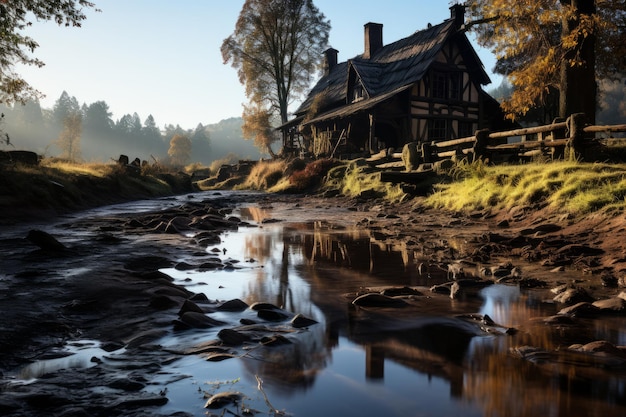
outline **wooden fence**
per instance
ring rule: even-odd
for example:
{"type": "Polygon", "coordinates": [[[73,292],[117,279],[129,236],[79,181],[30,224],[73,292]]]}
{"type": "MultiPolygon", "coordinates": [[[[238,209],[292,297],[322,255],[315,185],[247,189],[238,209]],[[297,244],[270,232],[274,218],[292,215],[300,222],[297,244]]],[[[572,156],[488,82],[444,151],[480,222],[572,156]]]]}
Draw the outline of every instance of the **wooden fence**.
{"type": "MultiPolygon", "coordinates": [[[[575,114],[564,120],[547,125],[497,132],[486,130],[477,131],[474,136],[439,142],[425,143],[417,148],[417,158],[420,162],[427,164],[454,157],[468,157],[471,161],[480,158],[487,161],[495,163],[522,161],[541,156],[553,159],[561,159],[567,154],[583,160],[594,160],[597,149],[601,146],[604,139],[597,136],[601,134],[611,134],[617,132],[626,132],[626,124],[602,126],[586,126],[584,114],[575,114]]],[[[375,156],[369,160],[374,162],[378,159],[382,164],[374,163],[381,168],[405,168],[406,161],[401,162],[402,153],[389,154],[384,162],[375,156]]]]}

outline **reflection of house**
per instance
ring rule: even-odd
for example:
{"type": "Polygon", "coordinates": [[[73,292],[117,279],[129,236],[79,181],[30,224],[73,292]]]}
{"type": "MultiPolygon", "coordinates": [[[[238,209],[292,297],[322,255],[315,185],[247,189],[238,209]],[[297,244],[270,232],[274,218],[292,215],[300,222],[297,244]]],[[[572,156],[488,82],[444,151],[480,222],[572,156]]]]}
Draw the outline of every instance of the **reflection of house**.
{"type": "Polygon", "coordinates": [[[365,53],[345,62],[337,63],[338,51],[331,48],[326,51],[324,74],[295,113],[296,117],[282,126],[285,152],[306,150],[316,155],[341,155],[375,152],[388,148],[400,149],[406,143],[414,141],[420,143],[453,139],[472,136],[476,130],[487,127],[498,129],[493,120],[502,120],[502,113],[497,102],[482,90],[482,86],[491,82],[481,62],[462,29],[464,18],[464,5],[451,6],[451,18],[391,44],[383,45],[382,24],[372,23],[365,24],[365,53]]]}

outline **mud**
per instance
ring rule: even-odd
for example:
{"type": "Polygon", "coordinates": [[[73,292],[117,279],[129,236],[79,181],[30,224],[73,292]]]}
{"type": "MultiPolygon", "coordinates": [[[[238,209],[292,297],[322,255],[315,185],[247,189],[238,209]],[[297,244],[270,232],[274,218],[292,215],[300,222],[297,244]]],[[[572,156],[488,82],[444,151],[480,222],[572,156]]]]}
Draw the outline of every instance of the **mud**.
{"type": "MultiPolygon", "coordinates": [[[[398,246],[414,257],[419,274],[444,273],[459,284],[465,280],[516,283],[522,287],[553,289],[560,285],[586,292],[589,305],[599,300],[616,300],[626,282],[626,229],[623,217],[607,218],[592,216],[578,219],[553,213],[542,207],[516,207],[504,212],[449,213],[425,209],[414,201],[392,205],[381,201],[295,196],[240,195],[202,201],[192,198],[178,206],[153,213],[117,214],[104,217],[61,220],[39,225],[20,223],[5,227],[0,242],[2,258],[0,309],[3,316],[0,326],[1,415],[11,416],[54,415],[62,416],[100,415],[113,416],[159,415],[159,407],[168,402],[166,391],[144,390],[163,365],[188,352],[164,351],[153,343],[170,330],[177,320],[184,325],[179,313],[184,304],[196,296],[158,270],[164,268],[190,269],[235,267],[204,250],[207,246],[219,244],[223,231],[252,226],[233,215],[234,208],[243,206],[272,208],[272,218],[256,218],[259,224],[305,218],[337,227],[355,227],[369,230],[378,244],[398,246]],[[122,349],[126,354],[116,362],[91,358],[90,366],[47,373],[32,384],[14,383],[15,372],[38,360],[59,357],[67,340],[99,340],[99,349],[112,357],[122,349]],[[80,231],[80,238],[65,239],[62,232],[51,235],[61,246],[46,240],[27,238],[32,230],[45,230],[52,224],[58,224],[54,230],[80,231]],[[514,259],[522,259],[536,266],[532,274],[515,274],[514,259]],[[558,273],[565,268],[581,270],[578,282],[563,281],[558,273]],[[495,266],[475,274],[476,266],[487,262],[495,266]],[[192,257],[193,263],[180,261],[192,257]]],[[[381,296],[369,297],[368,308],[376,303],[417,305],[415,289],[384,293],[385,288],[364,288],[361,293],[336,295],[350,301],[372,292],[381,296]]],[[[402,332],[389,323],[399,313],[382,310],[374,314],[378,327],[362,331],[365,338],[379,332],[402,332]]],[[[258,343],[262,338],[280,344],[280,335],[266,331],[258,337],[234,333],[228,338],[245,337],[237,343],[258,343]]],[[[624,315],[622,303],[612,302],[610,315],[624,315]]],[[[557,301],[564,309],[582,300],[571,298],[557,301]]],[[[218,308],[209,301],[194,299],[199,308],[218,308]]],[[[537,358],[536,351],[520,350],[520,357],[537,358]]],[[[610,349],[617,361],[622,359],[623,348],[610,349]]],[[[443,292],[442,298],[453,296],[450,284],[443,292]]],[[[586,350],[579,346],[574,354],[582,355],[586,350]]],[[[216,353],[230,356],[228,349],[216,353]]],[[[283,319],[292,319],[287,312],[283,319]]]]}

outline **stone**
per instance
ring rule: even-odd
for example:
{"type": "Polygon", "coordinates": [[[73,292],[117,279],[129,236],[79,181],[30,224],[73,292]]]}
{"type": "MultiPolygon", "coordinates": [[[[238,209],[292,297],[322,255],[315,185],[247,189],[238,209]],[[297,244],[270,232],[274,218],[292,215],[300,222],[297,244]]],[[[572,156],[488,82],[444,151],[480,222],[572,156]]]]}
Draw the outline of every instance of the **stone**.
{"type": "Polygon", "coordinates": [[[377,293],[367,293],[369,294],[364,294],[356,298],[352,301],[352,304],[357,306],[364,307],[404,307],[408,304],[403,300],[399,298],[395,298],[377,293]]]}
{"type": "Polygon", "coordinates": [[[295,328],[301,328],[308,327],[310,326],[318,323],[317,321],[307,317],[301,314],[297,314],[291,321],[291,325],[295,328]]]}
{"type": "Polygon", "coordinates": [[[592,317],[596,316],[599,310],[599,308],[588,302],[580,302],[573,305],[562,309],[557,313],[560,315],[569,315],[579,317],[592,317]]]}
{"type": "Polygon", "coordinates": [[[614,314],[620,314],[622,315],[626,313],[626,300],[619,297],[613,297],[611,298],[595,301],[592,305],[597,308],[601,313],[614,314]]]}
{"type": "Polygon", "coordinates": [[[582,302],[592,302],[595,300],[582,288],[569,288],[554,297],[554,301],[559,303],[568,304],[570,305],[582,302]]]}
{"type": "Polygon", "coordinates": [[[234,346],[239,346],[245,342],[250,340],[250,336],[236,330],[232,329],[223,329],[218,332],[218,337],[221,341],[227,345],[234,346]]]}
{"type": "Polygon", "coordinates": [[[249,306],[248,304],[243,301],[239,299],[233,299],[223,303],[217,307],[218,312],[219,311],[242,311],[246,310],[249,306]]]}
{"type": "Polygon", "coordinates": [[[54,237],[48,233],[44,231],[40,230],[30,230],[28,233],[26,238],[31,242],[43,250],[50,251],[65,251],[67,248],[54,237]]]}
{"type": "Polygon", "coordinates": [[[192,311],[188,311],[180,316],[180,321],[183,323],[188,325],[193,328],[209,328],[225,324],[220,321],[207,316],[202,313],[192,311]]]}

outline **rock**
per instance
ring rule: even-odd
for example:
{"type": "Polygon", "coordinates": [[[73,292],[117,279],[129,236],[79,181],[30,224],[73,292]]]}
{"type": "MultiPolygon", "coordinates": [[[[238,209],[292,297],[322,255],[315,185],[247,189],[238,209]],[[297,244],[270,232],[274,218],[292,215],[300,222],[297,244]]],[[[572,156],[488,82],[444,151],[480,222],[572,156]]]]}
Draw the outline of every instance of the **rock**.
{"type": "Polygon", "coordinates": [[[592,305],[598,309],[600,313],[613,314],[626,314],[626,300],[619,297],[612,297],[612,298],[595,301],[592,305]]]}
{"type": "Polygon", "coordinates": [[[199,268],[198,267],[198,266],[190,264],[187,262],[178,262],[173,268],[179,271],[191,271],[199,268]]]}
{"type": "Polygon", "coordinates": [[[169,296],[165,295],[159,295],[157,294],[150,298],[149,306],[158,310],[165,310],[176,307],[179,303],[179,301],[169,296]]]}
{"type": "Polygon", "coordinates": [[[262,319],[268,321],[281,321],[286,320],[291,316],[283,311],[279,309],[262,309],[257,311],[257,316],[262,319]]]}
{"type": "Polygon", "coordinates": [[[232,311],[230,312],[242,311],[246,310],[249,306],[248,304],[243,301],[239,299],[233,299],[223,303],[217,307],[218,312],[219,311],[232,311]]]}
{"type": "Polygon", "coordinates": [[[231,346],[239,346],[245,342],[250,340],[250,336],[236,330],[232,329],[223,329],[218,332],[218,338],[224,343],[231,346]]]}
{"type": "Polygon", "coordinates": [[[290,340],[285,337],[281,335],[274,335],[270,336],[266,336],[261,339],[260,343],[265,346],[276,346],[292,344],[290,340]]]}
{"type": "Polygon", "coordinates": [[[178,315],[181,316],[185,313],[188,312],[194,312],[204,314],[205,312],[195,303],[189,300],[185,300],[179,311],[178,315]]]}
{"type": "Polygon", "coordinates": [[[555,296],[553,300],[557,302],[570,305],[582,302],[592,302],[595,300],[582,288],[570,288],[555,296]]]}
{"type": "Polygon", "coordinates": [[[579,317],[592,317],[596,316],[599,310],[599,308],[588,302],[580,302],[573,305],[562,309],[557,313],[560,315],[567,315],[579,317]]]}
{"type": "Polygon", "coordinates": [[[317,321],[309,318],[301,314],[297,314],[291,321],[291,325],[295,328],[301,328],[308,327],[310,326],[318,323],[317,321]]]}
{"type": "Polygon", "coordinates": [[[381,291],[382,295],[393,297],[399,296],[403,296],[414,295],[419,296],[423,295],[421,292],[415,289],[404,286],[406,287],[401,287],[387,288],[381,291]]]}
{"type": "Polygon", "coordinates": [[[273,309],[280,310],[280,307],[274,305],[270,303],[258,302],[251,305],[250,308],[251,309],[256,311],[261,310],[273,309]]]}
{"type": "Polygon", "coordinates": [[[127,269],[133,271],[157,271],[162,268],[168,268],[172,266],[173,262],[165,257],[157,256],[144,256],[139,258],[133,259],[125,263],[124,266],[127,269]]]}
{"type": "Polygon", "coordinates": [[[241,392],[231,391],[226,392],[222,392],[214,395],[209,398],[205,404],[204,408],[212,408],[210,409],[221,408],[232,403],[237,403],[243,399],[243,395],[241,392]]]}
{"type": "Polygon", "coordinates": [[[107,384],[107,387],[120,390],[127,391],[139,391],[145,387],[145,384],[126,378],[120,378],[122,379],[117,379],[107,384]]]}
{"type": "Polygon", "coordinates": [[[377,293],[369,293],[360,296],[356,298],[352,301],[352,304],[357,306],[364,307],[404,307],[408,304],[403,300],[399,298],[395,298],[377,293]]]}
{"type": "Polygon", "coordinates": [[[180,321],[183,323],[188,325],[193,328],[209,328],[225,324],[222,322],[209,317],[202,313],[192,311],[188,311],[180,316],[180,321]]]}
{"type": "Polygon", "coordinates": [[[67,248],[54,237],[48,233],[40,230],[30,230],[28,233],[26,238],[34,244],[41,248],[42,250],[51,251],[65,251],[67,248]]]}

